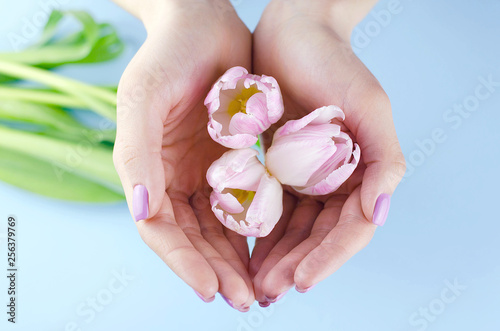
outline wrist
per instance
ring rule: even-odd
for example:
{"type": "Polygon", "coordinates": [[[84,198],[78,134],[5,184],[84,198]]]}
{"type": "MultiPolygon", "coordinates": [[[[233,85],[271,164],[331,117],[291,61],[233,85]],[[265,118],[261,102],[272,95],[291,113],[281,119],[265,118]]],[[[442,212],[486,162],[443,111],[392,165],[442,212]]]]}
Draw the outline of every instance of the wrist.
{"type": "Polygon", "coordinates": [[[232,4],[229,0],[145,0],[141,1],[133,0],[112,0],[118,5],[142,21],[147,31],[153,30],[157,26],[163,24],[171,18],[183,16],[198,12],[208,15],[214,14],[223,15],[230,13],[237,16],[232,4]]]}
{"type": "Polygon", "coordinates": [[[205,30],[210,30],[209,25],[216,28],[232,24],[236,21],[241,22],[230,0],[147,0],[155,3],[144,10],[140,18],[148,32],[155,31],[157,27],[167,24],[170,19],[174,19],[177,21],[191,22],[196,21],[205,23],[205,30]]]}
{"type": "Polygon", "coordinates": [[[349,42],[353,30],[357,24],[359,24],[379,0],[332,0],[329,10],[330,20],[330,27],[333,29],[347,41],[349,42]]]}
{"type": "Polygon", "coordinates": [[[376,4],[378,0],[296,0],[292,1],[288,0],[273,0],[271,3],[279,8],[279,12],[290,17],[294,17],[303,16],[325,25],[330,28],[345,41],[349,42],[351,34],[355,26],[368,14],[372,7],[376,4]]]}
{"type": "Polygon", "coordinates": [[[148,27],[154,24],[158,20],[160,16],[165,16],[165,14],[172,10],[172,6],[176,5],[177,0],[145,0],[141,1],[133,0],[111,0],[128,12],[143,22],[144,26],[148,29],[148,27]]]}

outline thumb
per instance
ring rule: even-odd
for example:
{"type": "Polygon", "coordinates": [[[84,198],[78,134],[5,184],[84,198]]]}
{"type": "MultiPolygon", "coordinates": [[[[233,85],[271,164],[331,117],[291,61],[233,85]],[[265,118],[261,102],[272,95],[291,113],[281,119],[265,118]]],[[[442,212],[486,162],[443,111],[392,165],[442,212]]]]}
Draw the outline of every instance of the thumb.
{"type": "Polygon", "coordinates": [[[366,218],[375,224],[381,226],[385,223],[389,210],[391,196],[404,175],[406,169],[405,160],[400,147],[393,122],[391,108],[389,100],[385,92],[379,90],[376,95],[371,95],[369,105],[364,105],[365,107],[369,106],[370,110],[360,119],[357,128],[356,136],[361,149],[362,157],[366,166],[361,185],[361,204],[363,212],[366,218]]]}
{"type": "Polygon", "coordinates": [[[134,99],[133,89],[128,88],[128,84],[123,84],[123,77],[118,89],[117,122],[117,134],[113,154],[114,164],[122,183],[130,211],[136,221],[151,218],[157,214],[160,209],[165,193],[165,172],[161,156],[163,132],[163,123],[159,110],[155,108],[150,98],[143,94],[134,99]]]}

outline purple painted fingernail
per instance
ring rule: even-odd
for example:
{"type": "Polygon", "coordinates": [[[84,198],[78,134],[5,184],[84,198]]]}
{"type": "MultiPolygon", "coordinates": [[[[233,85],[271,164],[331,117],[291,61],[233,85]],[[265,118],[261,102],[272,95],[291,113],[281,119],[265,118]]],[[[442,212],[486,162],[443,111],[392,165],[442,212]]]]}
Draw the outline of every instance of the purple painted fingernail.
{"type": "Polygon", "coordinates": [[[228,305],[231,306],[231,307],[236,309],[232,301],[223,295],[221,293],[221,296],[228,305]]]}
{"type": "Polygon", "coordinates": [[[245,307],[238,309],[238,311],[243,312],[248,312],[250,309],[250,307],[246,306],[248,307],[245,307]]]}
{"type": "Polygon", "coordinates": [[[215,300],[215,296],[211,297],[212,298],[207,299],[200,294],[200,293],[195,290],[194,291],[199,298],[206,303],[209,303],[215,300]]]}
{"type": "Polygon", "coordinates": [[[267,301],[265,302],[259,302],[259,306],[261,307],[265,307],[263,308],[270,306],[271,302],[267,302],[267,301]]]}
{"type": "Polygon", "coordinates": [[[373,215],[373,223],[378,226],[383,226],[385,223],[389,212],[391,197],[389,194],[384,193],[379,196],[376,202],[373,215]]]}
{"type": "Polygon", "coordinates": [[[284,292],[279,295],[275,298],[270,298],[266,296],[267,301],[271,303],[274,303],[278,301],[286,295],[286,293],[290,290],[288,290],[284,292]]]}
{"type": "Polygon", "coordinates": [[[304,289],[300,288],[297,285],[295,288],[297,292],[301,293],[305,293],[309,291],[313,288],[314,288],[315,285],[313,285],[309,287],[304,289]]]}
{"type": "Polygon", "coordinates": [[[133,208],[133,212],[135,221],[137,222],[141,220],[147,219],[149,214],[148,197],[148,192],[145,186],[141,185],[137,185],[134,187],[132,200],[133,208]]]}

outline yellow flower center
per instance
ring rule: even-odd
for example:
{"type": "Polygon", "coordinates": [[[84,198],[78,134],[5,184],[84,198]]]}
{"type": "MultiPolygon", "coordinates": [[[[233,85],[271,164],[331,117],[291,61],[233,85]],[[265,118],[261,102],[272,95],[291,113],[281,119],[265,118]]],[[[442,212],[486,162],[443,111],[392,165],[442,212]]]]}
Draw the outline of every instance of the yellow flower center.
{"type": "Polygon", "coordinates": [[[246,113],[246,104],[249,98],[255,94],[261,92],[253,85],[248,88],[242,90],[229,104],[228,108],[228,112],[230,116],[234,116],[236,113],[241,112],[246,113]]]}
{"type": "Polygon", "coordinates": [[[256,192],[237,189],[233,189],[232,193],[233,195],[238,201],[241,204],[249,200],[252,201],[254,197],[256,192]]]}

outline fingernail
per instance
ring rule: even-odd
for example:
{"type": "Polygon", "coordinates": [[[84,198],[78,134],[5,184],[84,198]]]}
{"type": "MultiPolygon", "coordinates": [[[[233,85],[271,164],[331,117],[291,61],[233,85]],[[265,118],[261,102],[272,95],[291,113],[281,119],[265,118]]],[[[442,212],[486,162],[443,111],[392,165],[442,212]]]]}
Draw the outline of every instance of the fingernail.
{"type": "Polygon", "coordinates": [[[379,196],[376,202],[373,215],[373,223],[378,226],[383,226],[386,221],[388,214],[390,206],[391,196],[388,194],[384,193],[379,196]]]}
{"type": "Polygon", "coordinates": [[[250,307],[246,306],[248,307],[245,307],[238,309],[238,311],[243,312],[248,312],[250,309],[250,307]]]}
{"type": "Polygon", "coordinates": [[[313,285],[309,287],[304,289],[300,288],[297,285],[295,288],[297,292],[301,293],[305,293],[309,291],[313,288],[314,288],[315,285],[313,285]]]}
{"type": "Polygon", "coordinates": [[[259,302],[259,306],[261,307],[265,307],[263,308],[270,306],[271,302],[267,302],[267,301],[265,302],[259,302]]]}
{"type": "Polygon", "coordinates": [[[215,296],[212,297],[207,299],[198,292],[195,289],[194,291],[198,297],[206,303],[209,303],[215,300],[215,296]]]}
{"type": "Polygon", "coordinates": [[[223,295],[221,293],[221,296],[228,305],[231,306],[231,307],[236,309],[232,301],[223,295]]]}
{"type": "Polygon", "coordinates": [[[136,222],[143,220],[148,218],[149,211],[148,200],[148,192],[145,186],[141,185],[136,185],[133,191],[133,195],[132,199],[133,207],[134,218],[136,222]]]}
{"type": "Polygon", "coordinates": [[[288,290],[284,292],[279,295],[275,298],[270,298],[266,296],[267,301],[271,303],[274,303],[278,301],[285,296],[288,291],[288,290]]]}

